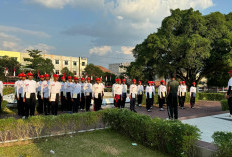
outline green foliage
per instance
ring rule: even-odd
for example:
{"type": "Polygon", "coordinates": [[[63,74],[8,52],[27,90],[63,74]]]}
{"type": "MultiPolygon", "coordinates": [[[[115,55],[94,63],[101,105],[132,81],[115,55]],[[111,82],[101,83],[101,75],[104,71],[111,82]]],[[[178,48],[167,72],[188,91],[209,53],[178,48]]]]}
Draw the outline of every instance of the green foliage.
{"type": "Polygon", "coordinates": [[[216,156],[219,157],[231,157],[232,155],[232,132],[215,132],[212,137],[214,140],[214,142],[218,148],[217,153],[216,151],[216,156]]]}
{"type": "Polygon", "coordinates": [[[94,81],[95,79],[96,78],[102,76],[103,76],[104,72],[98,67],[93,64],[88,64],[85,69],[85,72],[90,76],[92,74],[94,81]]]}
{"type": "Polygon", "coordinates": [[[66,79],[69,75],[70,76],[74,77],[74,74],[66,67],[65,67],[61,70],[61,74],[65,74],[66,79]]]}
{"type": "Polygon", "coordinates": [[[232,31],[231,33],[232,26],[232,22],[231,14],[225,15],[218,12],[212,13],[208,15],[203,15],[198,11],[194,11],[191,7],[190,9],[184,10],[176,9],[171,11],[171,15],[163,19],[162,24],[158,31],[149,35],[142,43],[137,45],[133,51],[135,61],[126,69],[129,76],[141,79],[145,81],[148,79],[155,79],[154,76],[163,76],[167,79],[167,74],[171,72],[175,72],[178,78],[185,81],[188,87],[192,82],[196,82],[198,84],[203,77],[213,78],[215,74],[220,75],[216,78],[224,78],[221,73],[217,72],[232,66],[232,31]]]}
{"type": "Polygon", "coordinates": [[[199,131],[196,127],[181,123],[180,121],[175,121],[165,120],[158,118],[152,119],[146,115],[137,114],[126,109],[112,109],[107,112],[106,111],[103,117],[105,122],[114,130],[124,135],[128,136],[132,139],[144,145],[162,152],[167,153],[173,156],[194,156],[194,147],[195,143],[199,138],[199,131]]]}
{"type": "Polygon", "coordinates": [[[221,101],[221,100],[225,99],[225,95],[222,93],[197,93],[198,95],[198,99],[201,100],[217,101],[221,101]]]}
{"type": "Polygon", "coordinates": [[[221,107],[223,112],[224,111],[229,110],[228,100],[226,99],[224,99],[220,101],[221,103],[221,107]]]}
{"type": "Polygon", "coordinates": [[[3,90],[3,95],[6,95],[14,93],[15,91],[14,87],[4,87],[3,90]]]}
{"type": "Polygon", "coordinates": [[[14,58],[6,56],[4,56],[0,58],[0,64],[1,62],[0,69],[0,80],[6,81],[4,80],[6,80],[4,72],[7,67],[8,69],[8,76],[13,76],[14,70],[14,68],[16,72],[16,76],[18,74],[17,72],[19,71],[20,67],[20,63],[14,58]]]}
{"type": "Polygon", "coordinates": [[[17,114],[15,112],[10,109],[6,106],[8,103],[7,101],[3,100],[2,103],[0,111],[0,114],[17,114]]]}
{"type": "Polygon", "coordinates": [[[52,64],[52,60],[46,58],[46,59],[41,56],[43,55],[39,54],[43,51],[35,50],[27,50],[27,51],[29,54],[30,58],[24,58],[25,61],[30,62],[26,65],[26,69],[27,68],[29,69],[25,71],[28,71],[30,68],[33,73],[35,78],[36,76],[37,78],[37,72],[38,70],[40,74],[49,73],[47,74],[53,73],[54,67],[53,62],[52,64]]]}

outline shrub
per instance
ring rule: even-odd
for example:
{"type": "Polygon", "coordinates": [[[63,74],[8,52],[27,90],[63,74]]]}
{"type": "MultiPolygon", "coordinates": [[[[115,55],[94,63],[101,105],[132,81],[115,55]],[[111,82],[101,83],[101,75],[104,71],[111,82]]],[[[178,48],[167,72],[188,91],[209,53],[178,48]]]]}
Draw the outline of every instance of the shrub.
{"type": "Polygon", "coordinates": [[[199,138],[199,131],[196,127],[181,123],[180,121],[176,121],[164,120],[159,118],[151,119],[150,116],[137,114],[126,109],[112,109],[104,113],[104,121],[114,130],[128,136],[132,139],[144,145],[162,152],[167,153],[173,156],[194,156],[194,147],[195,143],[199,138]]]}
{"type": "Polygon", "coordinates": [[[226,99],[224,99],[220,101],[221,103],[221,107],[223,112],[224,111],[229,110],[228,100],[226,99]]]}
{"type": "Polygon", "coordinates": [[[205,100],[216,101],[220,101],[224,99],[225,99],[225,95],[222,93],[198,93],[198,99],[201,100],[205,100]]]}
{"type": "Polygon", "coordinates": [[[4,87],[3,90],[3,95],[6,95],[14,93],[15,91],[14,87],[4,87]]]}
{"type": "Polygon", "coordinates": [[[10,109],[6,106],[8,102],[4,100],[3,99],[0,111],[0,115],[1,113],[8,114],[15,114],[15,112],[10,109]]]}
{"type": "Polygon", "coordinates": [[[217,153],[216,151],[216,156],[221,157],[231,157],[232,155],[232,132],[215,132],[212,137],[214,140],[214,142],[218,148],[217,153]]]}

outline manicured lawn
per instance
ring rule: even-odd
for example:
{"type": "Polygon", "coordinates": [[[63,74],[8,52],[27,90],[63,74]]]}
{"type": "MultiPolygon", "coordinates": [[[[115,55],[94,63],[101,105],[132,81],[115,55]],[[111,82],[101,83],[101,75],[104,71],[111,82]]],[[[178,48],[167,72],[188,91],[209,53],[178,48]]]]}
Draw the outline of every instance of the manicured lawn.
{"type": "Polygon", "coordinates": [[[18,146],[4,147],[0,147],[0,157],[18,157],[21,155],[26,157],[30,156],[35,157],[45,157],[49,156],[64,157],[109,157],[113,156],[130,157],[167,157],[167,156],[138,144],[137,146],[132,146],[132,141],[126,137],[119,134],[113,131],[106,129],[108,130],[102,130],[91,132],[82,133],[78,133],[74,135],[68,135],[60,137],[53,137],[44,139],[40,139],[40,140],[30,144],[18,146]],[[54,150],[55,154],[51,154],[49,150],[54,150]]]}

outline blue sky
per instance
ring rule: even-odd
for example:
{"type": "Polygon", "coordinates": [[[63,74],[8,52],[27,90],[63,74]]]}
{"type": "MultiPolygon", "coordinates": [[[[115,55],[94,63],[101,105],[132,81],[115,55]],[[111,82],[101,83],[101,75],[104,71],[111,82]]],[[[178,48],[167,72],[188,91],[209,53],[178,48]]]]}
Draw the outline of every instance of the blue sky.
{"type": "Polygon", "coordinates": [[[97,65],[101,65],[108,68],[108,64],[113,63],[126,62],[133,61],[133,56],[131,52],[135,45],[140,43],[151,33],[155,32],[160,25],[163,18],[169,15],[169,10],[177,8],[186,9],[192,7],[199,10],[204,14],[208,14],[211,12],[219,11],[226,14],[232,11],[232,0],[0,0],[0,50],[8,50],[25,52],[26,49],[39,49],[46,53],[59,55],[88,57],[89,63],[93,63],[97,65]]]}

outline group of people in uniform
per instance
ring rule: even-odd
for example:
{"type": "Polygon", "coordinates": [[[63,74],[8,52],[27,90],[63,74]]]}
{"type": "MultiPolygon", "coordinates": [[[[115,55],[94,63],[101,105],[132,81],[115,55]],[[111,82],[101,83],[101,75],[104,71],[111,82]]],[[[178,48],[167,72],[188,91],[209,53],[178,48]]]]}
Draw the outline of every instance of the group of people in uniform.
{"type": "MultiPolygon", "coordinates": [[[[51,115],[57,115],[59,101],[61,101],[61,112],[65,111],[75,113],[79,111],[90,111],[91,101],[93,98],[94,106],[94,111],[100,111],[104,95],[104,89],[105,87],[102,82],[101,78],[96,78],[96,82],[93,86],[89,77],[83,78],[74,77],[68,76],[66,81],[64,75],[59,83],[59,75],[55,74],[53,76],[53,80],[51,80],[49,74],[40,75],[40,81],[37,82],[33,80],[33,74],[30,72],[26,74],[23,73],[18,75],[19,80],[15,82],[15,97],[17,100],[18,115],[26,118],[35,114],[35,109],[36,107],[39,114],[51,115]],[[36,103],[36,98],[38,99],[38,103],[36,103]]],[[[126,83],[126,79],[116,79],[114,84],[112,86],[112,94],[114,98],[114,106],[118,108],[124,108],[127,97],[130,99],[130,110],[136,113],[135,107],[137,101],[138,106],[142,106],[143,94],[146,98],[146,108],[149,113],[154,103],[154,98],[156,93],[154,81],[148,81],[145,91],[141,81],[138,81],[138,85],[135,79],[132,80],[133,83],[128,87],[126,83]],[[127,94],[129,89],[129,95],[127,94]]],[[[174,75],[173,78],[166,86],[165,80],[161,80],[158,89],[158,94],[159,110],[164,111],[163,105],[167,102],[167,108],[170,118],[172,119],[174,113],[174,118],[178,119],[177,102],[177,96],[179,99],[179,105],[184,110],[184,106],[187,89],[185,81],[177,82],[174,75]]],[[[190,89],[190,102],[191,108],[194,108],[196,92],[195,81],[190,89]]],[[[3,94],[2,90],[4,86],[0,80],[0,105],[1,103],[3,94]]]]}

